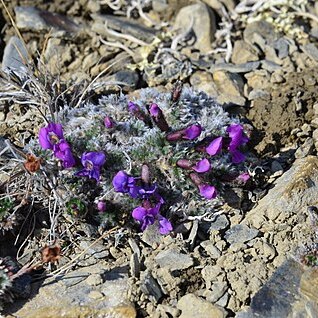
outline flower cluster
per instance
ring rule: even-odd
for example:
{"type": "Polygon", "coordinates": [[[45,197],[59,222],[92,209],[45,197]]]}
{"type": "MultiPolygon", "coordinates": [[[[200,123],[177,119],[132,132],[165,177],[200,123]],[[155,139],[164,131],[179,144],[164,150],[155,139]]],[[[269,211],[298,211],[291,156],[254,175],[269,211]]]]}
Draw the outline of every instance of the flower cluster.
{"type": "MultiPolygon", "coordinates": [[[[172,229],[171,223],[165,216],[178,216],[180,211],[189,215],[199,215],[214,210],[225,198],[224,194],[228,187],[244,185],[249,178],[247,171],[251,156],[247,158],[242,149],[248,141],[244,125],[224,111],[222,107],[204,93],[180,87],[171,93],[163,93],[153,89],[141,89],[134,101],[130,101],[125,95],[114,95],[102,96],[97,104],[86,103],[76,108],[64,108],[58,113],[59,123],[50,123],[40,130],[39,142],[42,148],[51,150],[56,158],[60,160],[64,168],[78,168],[65,170],[58,176],[65,179],[57,181],[66,188],[69,215],[84,214],[88,220],[93,206],[101,224],[112,224],[123,212],[132,211],[132,217],[140,223],[142,231],[151,224],[158,225],[159,233],[169,233],[172,229]],[[94,184],[75,178],[84,177],[98,181],[94,184]],[[78,202],[85,204],[82,214],[78,202]],[[153,179],[157,182],[150,182],[149,168],[153,179]],[[135,170],[142,166],[141,175],[135,170]],[[106,160],[107,153],[107,168],[103,169],[106,160]],[[119,192],[127,196],[115,194],[119,192]]],[[[41,161],[42,152],[32,150],[36,157],[30,157],[27,163],[30,171],[36,171],[41,161]]]]}
{"type": "MultiPolygon", "coordinates": [[[[70,168],[76,165],[76,161],[72,153],[71,148],[69,144],[64,138],[63,132],[62,125],[58,123],[49,123],[48,126],[41,128],[39,134],[39,143],[43,149],[52,149],[55,157],[61,160],[64,168],[70,168]]],[[[99,183],[100,177],[100,168],[104,165],[106,158],[105,154],[102,152],[84,152],[81,157],[81,162],[84,168],[74,174],[77,176],[85,176],[94,179],[99,183]]]]}
{"type": "Polygon", "coordinates": [[[139,206],[133,209],[132,214],[134,219],[140,222],[142,232],[149,226],[157,222],[158,224],[160,234],[167,234],[172,230],[172,226],[169,220],[164,217],[160,214],[160,208],[164,202],[163,198],[159,194],[157,184],[150,183],[149,170],[147,165],[143,165],[142,170],[141,177],[134,177],[129,175],[123,171],[118,172],[113,179],[113,185],[116,192],[127,193],[133,198],[142,200],[141,206],[139,206]]]}
{"type": "Polygon", "coordinates": [[[40,144],[43,149],[49,149],[53,150],[54,156],[62,161],[63,168],[72,168],[75,164],[75,159],[72,153],[70,146],[64,138],[63,132],[62,125],[57,123],[49,123],[47,127],[41,128],[39,134],[39,140],[40,144]]]}

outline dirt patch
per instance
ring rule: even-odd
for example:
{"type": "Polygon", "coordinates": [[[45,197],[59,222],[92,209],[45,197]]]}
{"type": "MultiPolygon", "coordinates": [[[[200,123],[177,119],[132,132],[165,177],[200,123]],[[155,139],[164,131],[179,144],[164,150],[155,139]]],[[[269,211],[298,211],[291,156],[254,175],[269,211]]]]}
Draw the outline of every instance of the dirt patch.
{"type": "Polygon", "coordinates": [[[273,155],[279,152],[280,148],[290,145],[296,141],[296,137],[290,133],[295,128],[299,128],[305,123],[309,123],[313,118],[313,106],[318,98],[317,84],[318,80],[318,76],[317,69],[313,69],[302,72],[294,72],[287,75],[284,83],[276,84],[271,89],[266,97],[260,98],[253,101],[252,106],[247,116],[257,130],[255,138],[255,148],[258,153],[264,155],[273,155]]]}

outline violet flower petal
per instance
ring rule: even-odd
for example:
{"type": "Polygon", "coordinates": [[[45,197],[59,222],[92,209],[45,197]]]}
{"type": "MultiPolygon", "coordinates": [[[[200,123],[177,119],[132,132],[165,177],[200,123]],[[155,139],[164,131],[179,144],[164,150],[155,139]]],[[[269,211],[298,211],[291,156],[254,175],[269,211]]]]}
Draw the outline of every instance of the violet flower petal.
{"type": "Polygon", "coordinates": [[[44,127],[40,129],[39,134],[39,142],[42,148],[45,149],[53,149],[53,146],[51,142],[50,142],[48,137],[47,128],[44,127]]]}
{"type": "Polygon", "coordinates": [[[193,170],[199,173],[204,173],[209,171],[211,167],[211,165],[208,159],[204,158],[206,159],[203,159],[199,161],[195,164],[196,165],[192,167],[193,170]]]}
{"type": "Polygon", "coordinates": [[[143,207],[139,206],[133,210],[132,213],[133,218],[139,221],[142,221],[145,216],[147,215],[147,210],[143,207]]]}
{"type": "Polygon", "coordinates": [[[213,199],[217,196],[217,192],[215,187],[207,184],[202,184],[198,186],[199,188],[200,194],[207,199],[213,199]]]}
{"type": "Polygon", "coordinates": [[[211,156],[219,154],[221,152],[223,143],[223,137],[219,137],[215,139],[206,147],[206,152],[211,156]]]}
{"type": "Polygon", "coordinates": [[[250,177],[249,173],[246,172],[241,174],[237,177],[238,181],[240,181],[244,183],[246,183],[250,178],[250,177]]]}
{"type": "Polygon", "coordinates": [[[185,129],[183,137],[183,139],[192,140],[196,139],[201,133],[202,132],[202,128],[200,124],[194,124],[196,125],[192,125],[185,129]]]}
{"type": "Polygon", "coordinates": [[[110,129],[114,127],[115,125],[113,118],[109,116],[105,116],[104,120],[104,124],[106,128],[110,129]]]}
{"type": "Polygon", "coordinates": [[[129,190],[128,186],[128,182],[130,181],[131,186],[133,186],[132,180],[129,180],[130,178],[134,179],[125,172],[123,171],[119,171],[114,177],[112,181],[112,183],[114,187],[116,192],[127,193],[129,190]]]}
{"type": "Polygon", "coordinates": [[[70,168],[74,166],[76,162],[74,157],[72,153],[70,148],[67,148],[64,153],[64,159],[61,160],[63,160],[63,164],[62,162],[64,168],[70,168]]]}
{"type": "Polygon", "coordinates": [[[244,135],[244,130],[242,126],[238,124],[233,124],[235,125],[230,125],[227,129],[227,131],[231,140],[229,147],[229,151],[233,151],[234,150],[241,145],[244,144],[249,141],[249,138],[245,136],[244,135]]]}
{"type": "Polygon", "coordinates": [[[160,215],[158,218],[159,222],[159,230],[160,234],[164,234],[163,235],[167,234],[173,230],[173,228],[171,222],[166,218],[160,215]]]}
{"type": "Polygon", "coordinates": [[[97,209],[101,212],[105,212],[106,210],[106,208],[107,206],[105,201],[99,200],[101,201],[98,201],[97,205],[97,209]]]}
{"type": "Polygon", "coordinates": [[[82,154],[81,161],[84,167],[86,165],[87,161],[94,165],[95,166],[101,167],[105,162],[106,158],[105,154],[102,152],[85,152],[82,154]]]}
{"type": "Polygon", "coordinates": [[[143,231],[150,225],[154,224],[155,220],[154,216],[148,214],[143,218],[141,228],[142,232],[143,231]]]}
{"type": "Polygon", "coordinates": [[[161,112],[162,114],[162,112],[158,105],[154,103],[152,104],[151,105],[149,109],[149,113],[150,111],[151,116],[156,117],[158,117],[161,112]]]}
{"type": "Polygon", "coordinates": [[[235,149],[231,151],[230,152],[232,156],[232,158],[231,158],[233,163],[236,164],[243,162],[245,159],[245,155],[243,154],[239,151],[235,149]]]}

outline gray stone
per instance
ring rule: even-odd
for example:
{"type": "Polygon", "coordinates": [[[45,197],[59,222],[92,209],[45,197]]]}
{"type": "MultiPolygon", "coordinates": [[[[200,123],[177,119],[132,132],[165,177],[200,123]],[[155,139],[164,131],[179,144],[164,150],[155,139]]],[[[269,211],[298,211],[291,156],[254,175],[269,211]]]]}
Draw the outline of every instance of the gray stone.
{"type": "Polygon", "coordinates": [[[190,5],[182,8],[178,13],[174,25],[174,29],[180,30],[180,33],[184,33],[192,24],[192,28],[196,37],[196,41],[194,47],[198,49],[203,54],[211,51],[211,44],[214,38],[214,34],[216,29],[215,22],[215,17],[213,12],[206,4],[200,3],[190,5]]]}
{"type": "Polygon", "coordinates": [[[202,246],[209,256],[213,259],[218,259],[221,255],[221,254],[220,250],[216,247],[212,241],[202,241],[200,245],[202,246]]]}
{"type": "Polygon", "coordinates": [[[153,42],[156,38],[156,33],[153,28],[148,28],[130,19],[120,18],[112,15],[108,15],[92,14],[91,16],[94,21],[92,25],[92,30],[102,35],[106,36],[108,35],[107,31],[105,27],[105,23],[107,24],[108,28],[113,29],[120,32],[131,35],[137,38],[148,43],[153,42]]]}
{"type": "Polygon", "coordinates": [[[279,38],[273,43],[273,47],[278,51],[278,56],[281,60],[282,59],[288,56],[289,52],[289,48],[290,42],[285,38],[279,38]]]}
{"type": "Polygon", "coordinates": [[[2,63],[2,70],[11,69],[16,71],[20,71],[24,72],[27,68],[26,65],[29,59],[28,58],[28,53],[23,42],[16,36],[12,36],[9,40],[6,46],[5,46],[2,63]]]}
{"type": "Polygon", "coordinates": [[[71,20],[65,16],[47,11],[41,10],[34,7],[26,6],[15,7],[16,19],[16,24],[19,29],[23,29],[39,31],[47,31],[52,28],[70,33],[76,33],[81,29],[78,25],[71,20]]]}
{"type": "Polygon", "coordinates": [[[61,278],[57,280],[50,278],[46,279],[34,288],[34,293],[27,303],[24,301],[15,300],[10,310],[14,311],[17,317],[34,318],[32,317],[42,318],[51,317],[111,317],[132,318],[136,318],[136,312],[134,308],[128,300],[127,292],[128,288],[128,275],[122,271],[121,275],[111,276],[113,279],[109,281],[110,274],[105,274],[106,282],[99,284],[87,284],[87,279],[84,279],[88,273],[97,273],[103,271],[103,265],[101,264],[75,270],[61,278]]]}
{"type": "Polygon", "coordinates": [[[154,11],[159,12],[163,12],[169,7],[169,3],[168,5],[167,0],[152,0],[152,7],[154,11]]]}
{"type": "MultiPolygon", "coordinates": [[[[293,215],[299,217],[303,216],[303,208],[307,206],[315,205],[317,201],[318,183],[318,159],[314,156],[309,156],[305,158],[296,160],[291,168],[282,175],[275,183],[274,188],[270,189],[267,195],[259,201],[257,206],[246,214],[245,218],[242,222],[250,225],[258,229],[262,229],[267,232],[277,221],[280,224],[289,220],[293,215]]],[[[307,224],[303,224],[302,230],[305,237],[306,235],[306,228],[309,231],[307,224]]],[[[292,242],[289,242],[289,248],[292,248],[292,242]]],[[[300,218],[297,223],[300,227],[300,218]]],[[[299,228],[296,232],[300,233],[299,228]]],[[[297,244],[296,240],[293,244],[297,244]]]]}
{"type": "Polygon", "coordinates": [[[260,62],[262,63],[261,64],[262,68],[266,70],[271,73],[273,72],[281,69],[281,65],[278,64],[272,61],[264,60],[260,62]]]}
{"type": "Polygon", "coordinates": [[[239,318],[245,318],[260,317],[264,318],[283,317],[290,317],[289,314],[292,314],[292,308],[298,297],[298,291],[303,270],[301,265],[293,260],[289,260],[279,267],[270,279],[255,295],[252,299],[250,309],[245,312],[238,313],[236,317],[239,318]]]}
{"type": "Polygon", "coordinates": [[[250,91],[248,95],[248,100],[253,100],[262,98],[266,98],[270,97],[270,93],[268,91],[260,89],[254,89],[250,91]]]}
{"type": "Polygon", "coordinates": [[[131,256],[130,263],[130,272],[133,278],[134,277],[139,277],[140,273],[140,265],[139,258],[137,253],[133,253],[131,256]]]}
{"type": "Polygon", "coordinates": [[[140,282],[141,280],[141,285],[140,287],[141,289],[146,295],[151,296],[153,297],[156,302],[161,301],[159,300],[163,297],[163,293],[156,279],[152,276],[151,272],[147,270],[147,271],[141,273],[140,282]]]}
{"type": "Polygon", "coordinates": [[[89,248],[88,248],[91,243],[90,241],[81,241],[80,243],[80,247],[83,249],[85,249],[87,254],[92,256],[97,259],[99,259],[106,258],[108,255],[109,257],[109,252],[106,246],[105,247],[102,243],[98,243],[89,248]]]}
{"type": "Polygon", "coordinates": [[[254,62],[246,62],[248,63],[234,65],[230,63],[217,63],[211,66],[210,68],[210,72],[212,72],[220,70],[227,71],[231,73],[247,73],[258,68],[260,64],[259,60],[254,62]]]}
{"type": "Polygon", "coordinates": [[[163,235],[160,234],[158,230],[158,225],[156,224],[155,224],[148,226],[146,229],[143,233],[141,238],[143,242],[154,248],[156,248],[162,241],[163,243],[163,235]]]}
{"type": "Polygon", "coordinates": [[[129,70],[123,70],[118,72],[113,75],[108,77],[107,80],[108,81],[112,82],[112,81],[121,83],[120,85],[128,86],[132,89],[135,89],[137,86],[139,80],[139,76],[137,72],[129,70]]]}
{"type": "Polygon", "coordinates": [[[223,308],[216,306],[205,300],[192,294],[188,294],[179,299],[177,304],[177,308],[181,310],[182,312],[179,318],[194,318],[192,317],[201,318],[226,318],[226,312],[223,308]]]}
{"type": "Polygon", "coordinates": [[[234,64],[243,64],[248,62],[257,61],[259,59],[257,50],[255,47],[248,43],[242,40],[237,40],[239,41],[235,41],[232,54],[231,59],[234,64]]]}
{"type": "Polygon", "coordinates": [[[223,214],[222,214],[218,216],[217,217],[211,224],[209,228],[209,231],[217,231],[222,230],[228,227],[229,226],[229,222],[227,216],[223,214]]]}
{"type": "Polygon", "coordinates": [[[202,71],[198,71],[191,75],[190,80],[191,86],[196,90],[203,91],[209,95],[209,96],[216,97],[217,95],[217,90],[216,86],[213,82],[212,74],[202,71]]]}
{"type": "Polygon", "coordinates": [[[219,70],[213,73],[213,80],[217,87],[220,94],[217,98],[217,101],[221,104],[235,104],[243,106],[245,103],[245,99],[243,96],[244,82],[242,78],[239,74],[231,73],[219,70]]]}
{"type": "Polygon", "coordinates": [[[243,243],[248,241],[254,238],[258,235],[259,231],[256,229],[250,228],[247,226],[243,224],[238,224],[230,228],[227,232],[226,230],[225,238],[228,243],[232,244],[239,243],[243,243]]]}
{"type": "Polygon", "coordinates": [[[307,137],[303,144],[299,146],[295,153],[295,158],[297,158],[298,159],[307,157],[308,155],[312,155],[315,147],[313,138],[307,137]]]}
{"type": "Polygon", "coordinates": [[[177,249],[175,248],[160,252],[155,258],[155,260],[161,268],[166,268],[170,270],[171,271],[178,270],[182,270],[190,267],[193,266],[193,260],[190,255],[179,253],[181,252],[177,249]]]}
{"type": "Polygon", "coordinates": [[[318,49],[314,43],[309,43],[301,47],[302,51],[308,56],[312,59],[318,62],[318,49]]]}
{"type": "Polygon", "coordinates": [[[255,39],[254,35],[256,34],[263,38],[266,42],[268,44],[270,44],[274,42],[279,36],[276,32],[274,26],[271,24],[263,20],[259,20],[261,21],[258,21],[247,24],[243,34],[244,40],[249,43],[253,44],[255,43],[255,39]]]}

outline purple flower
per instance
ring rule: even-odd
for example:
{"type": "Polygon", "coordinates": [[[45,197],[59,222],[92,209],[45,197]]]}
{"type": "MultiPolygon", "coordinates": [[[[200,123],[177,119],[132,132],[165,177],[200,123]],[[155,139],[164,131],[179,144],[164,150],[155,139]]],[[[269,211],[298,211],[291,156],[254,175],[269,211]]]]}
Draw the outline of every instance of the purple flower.
{"type": "Polygon", "coordinates": [[[152,207],[149,201],[144,201],[142,206],[140,206],[136,208],[132,211],[132,215],[134,219],[135,219],[141,223],[141,230],[144,231],[148,226],[153,224],[156,220],[158,221],[159,229],[160,234],[168,234],[173,229],[171,224],[169,220],[161,215],[160,216],[159,212],[161,205],[161,203],[157,203],[154,207],[152,207]]]}
{"type": "Polygon", "coordinates": [[[64,168],[69,168],[75,166],[75,159],[71,151],[70,145],[64,140],[62,126],[61,124],[49,123],[47,127],[41,128],[39,134],[39,141],[41,146],[45,149],[49,149],[53,150],[54,154],[57,158],[61,160],[64,168]]]}
{"type": "Polygon", "coordinates": [[[215,187],[207,184],[201,184],[197,187],[199,187],[200,194],[207,199],[213,199],[217,196],[217,192],[215,187]]]}
{"type": "Polygon", "coordinates": [[[119,171],[114,177],[112,182],[116,192],[127,193],[131,191],[135,186],[135,178],[129,175],[125,172],[123,171],[119,171]]]}
{"type": "Polygon", "coordinates": [[[211,167],[211,165],[208,159],[203,159],[199,161],[191,168],[195,171],[199,173],[204,173],[209,171],[211,167]]]}
{"type": "Polygon", "coordinates": [[[151,208],[150,206],[146,208],[142,206],[140,206],[136,208],[132,211],[132,215],[134,219],[138,220],[141,224],[141,230],[144,231],[149,225],[154,224],[155,220],[155,218],[159,212],[159,210],[161,205],[160,203],[151,208]]]}
{"type": "Polygon", "coordinates": [[[206,152],[211,156],[219,154],[221,152],[223,143],[223,137],[218,137],[211,142],[206,149],[206,152]]]}
{"type": "Polygon", "coordinates": [[[202,128],[200,124],[194,124],[196,125],[192,125],[185,129],[183,137],[183,139],[192,140],[196,139],[201,133],[202,132],[202,128]]]}
{"type": "Polygon", "coordinates": [[[106,210],[106,208],[107,206],[105,201],[100,200],[99,202],[98,200],[97,206],[97,210],[98,208],[99,212],[105,212],[106,210]]]}
{"type": "Polygon", "coordinates": [[[81,157],[81,162],[84,167],[85,168],[79,171],[74,175],[79,176],[86,176],[90,178],[96,179],[98,183],[100,179],[100,170],[104,163],[105,163],[106,157],[104,153],[102,152],[84,152],[81,157]]]}
{"type": "Polygon", "coordinates": [[[131,101],[129,101],[128,106],[128,110],[133,114],[140,112],[140,107],[136,104],[131,101]]]}
{"type": "Polygon", "coordinates": [[[228,134],[231,139],[228,149],[232,156],[232,162],[235,163],[239,163],[245,160],[245,155],[240,152],[237,148],[242,145],[248,142],[249,138],[244,135],[244,130],[242,126],[238,124],[233,124],[235,125],[230,125],[227,129],[228,134]]]}
{"type": "Polygon", "coordinates": [[[247,172],[245,173],[240,174],[237,178],[237,180],[243,183],[246,183],[250,178],[249,172],[248,174],[247,172]]]}
{"type": "Polygon", "coordinates": [[[110,129],[114,127],[115,125],[115,123],[112,117],[108,116],[107,115],[104,119],[104,124],[106,128],[110,129]]]}
{"type": "Polygon", "coordinates": [[[61,124],[49,123],[47,127],[44,127],[40,129],[39,136],[39,142],[42,148],[45,149],[52,149],[54,152],[58,150],[58,146],[61,140],[64,140],[62,126],[61,124]]]}
{"type": "Polygon", "coordinates": [[[157,104],[154,103],[150,105],[149,112],[153,119],[156,124],[161,131],[169,131],[169,126],[166,120],[162,111],[157,104]]]}
{"type": "Polygon", "coordinates": [[[158,216],[159,226],[159,230],[160,234],[166,235],[167,234],[173,230],[172,224],[171,223],[168,219],[164,217],[159,214],[158,216]]]}
{"type": "Polygon", "coordinates": [[[158,116],[162,114],[162,111],[157,104],[153,103],[153,105],[152,103],[149,109],[149,111],[151,115],[152,116],[156,118],[158,118],[158,116]]]}

